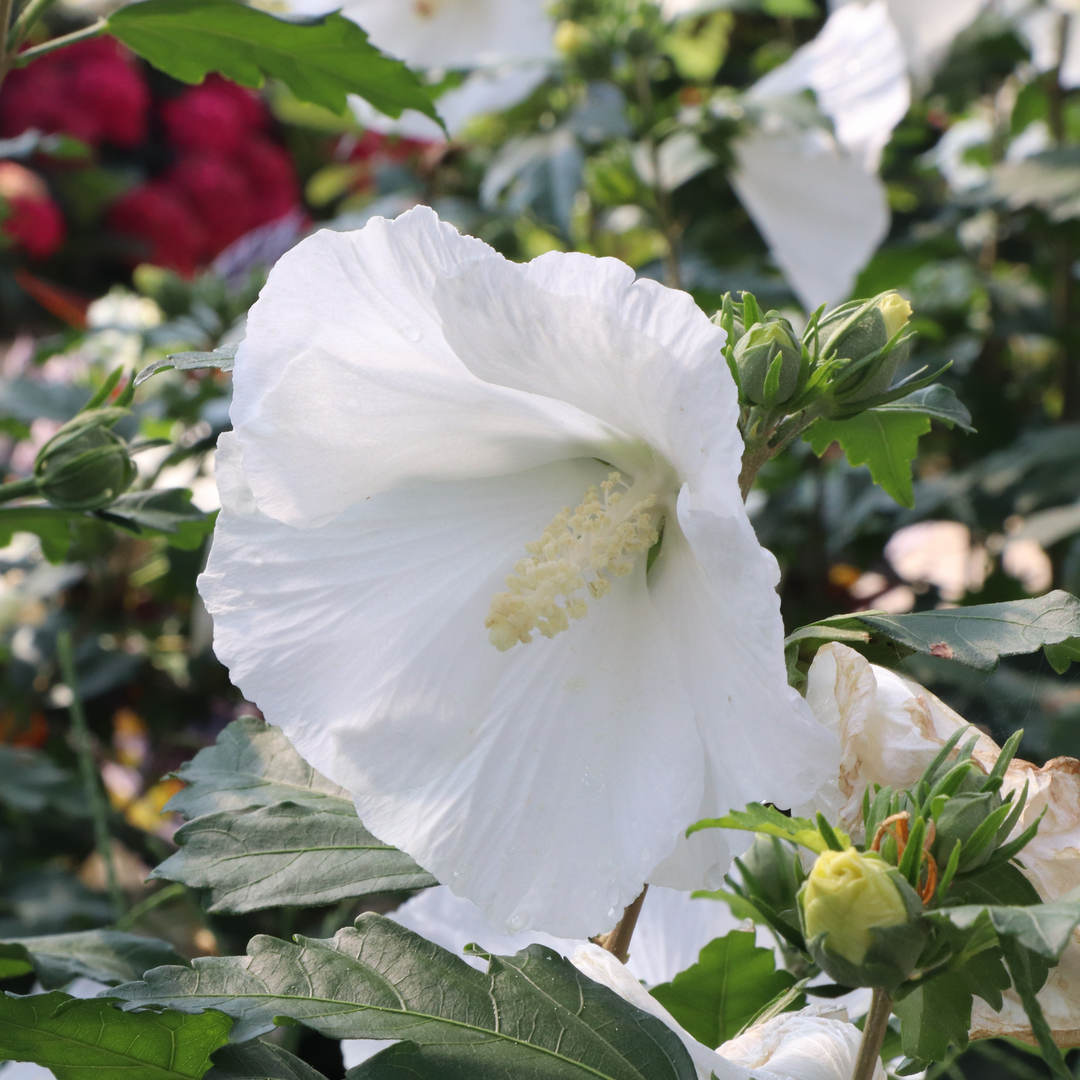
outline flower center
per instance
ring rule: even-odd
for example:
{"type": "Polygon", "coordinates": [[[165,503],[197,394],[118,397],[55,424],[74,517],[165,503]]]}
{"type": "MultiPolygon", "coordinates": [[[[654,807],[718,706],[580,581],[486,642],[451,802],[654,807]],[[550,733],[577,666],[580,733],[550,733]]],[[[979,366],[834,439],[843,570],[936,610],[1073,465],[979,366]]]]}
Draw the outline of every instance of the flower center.
{"type": "Polygon", "coordinates": [[[650,512],[656,502],[655,493],[639,498],[618,472],[612,472],[604,482],[587,490],[581,503],[573,512],[568,506],[558,513],[539,540],[525,545],[530,557],[520,560],[506,579],[507,591],[495,594],[485,623],[492,645],[504,652],[519,642],[529,644],[533,629],[550,638],[569,628],[569,620],[584,618],[589,606],[581,594],[587,591],[595,600],[605,596],[612,586],[608,576],[628,575],[639,555],[647,553],[660,537],[650,512]]]}
{"type": "Polygon", "coordinates": [[[436,15],[441,2],[441,0],[413,0],[413,10],[417,17],[421,19],[431,19],[436,15]]]}

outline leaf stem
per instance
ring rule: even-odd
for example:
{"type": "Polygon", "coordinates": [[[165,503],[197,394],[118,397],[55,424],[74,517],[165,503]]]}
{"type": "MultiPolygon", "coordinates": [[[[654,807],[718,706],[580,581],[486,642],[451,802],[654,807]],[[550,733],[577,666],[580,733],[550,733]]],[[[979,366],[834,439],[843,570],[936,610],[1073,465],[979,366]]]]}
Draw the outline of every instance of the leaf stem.
{"type": "Polygon", "coordinates": [[[53,39],[19,53],[11,58],[15,66],[22,67],[26,65],[39,57],[82,40],[99,36],[105,29],[108,21],[104,18],[100,18],[95,22],[81,29],[53,39]]]}
{"type": "Polygon", "coordinates": [[[29,32],[47,8],[52,4],[55,0],[30,0],[7,31],[6,44],[7,50],[12,53],[16,53],[29,32]]]}
{"type": "Polygon", "coordinates": [[[78,689],[70,630],[62,630],[57,635],[56,646],[61,674],[72,695],[72,700],[69,708],[73,738],[81,775],[92,815],[96,847],[104,867],[109,893],[117,919],[123,918],[125,905],[116,874],[108,820],[108,806],[102,791],[94,757],[90,734],[78,689]]]}
{"type": "Polygon", "coordinates": [[[892,1010],[892,999],[886,990],[874,988],[870,1008],[867,1015],[855,1069],[852,1080],[872,1080],[879,1060],[892,1010]]]}
{"type": "Polygon", "coordinates": [[[595,939],[597,944],[607,951],[613,954],[623,963],[627,962],[629,955],[629,946],[648,888],[647,884],[640,894],[625,910],[622,918],[612,931],[595,939]]]}
{"type": "Polygon", "coordinates": [[[0,485],[0,503],[6,502],[21,498],[37,495],[37,487],[33,477],[0,485]]]}
{"type": "Polygon", "coordinates": [[[136,925],[142,917],[158,907],[184,895],[188,889],[183,883],[173,883],[153,893],[115,921],[113,928],[117,930],[127,930],[136,925]]]}

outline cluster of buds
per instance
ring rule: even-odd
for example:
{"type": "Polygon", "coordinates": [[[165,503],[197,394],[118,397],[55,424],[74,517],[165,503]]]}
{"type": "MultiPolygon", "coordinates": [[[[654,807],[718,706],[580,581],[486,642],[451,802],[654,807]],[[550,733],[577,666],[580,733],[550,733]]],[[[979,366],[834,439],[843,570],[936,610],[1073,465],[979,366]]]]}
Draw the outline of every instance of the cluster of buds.
{"type": "Polygon", "coordinates": [[[887,291],[869,299],[850,301],[825,314],[824,305],[813,313],[801,337],[781,311],[762,312],[753,294],[744,292],[739,303],[728,293],[712,321],[727,332],[724,355],[738,387],[743,410],[742,427],[748,447],[761,446],[767,459],[821,417],[837,421],[901,398],[932,383],[945,369],[926,376],[924,368],[893,385],[898,369],[908,359],[914,334],[910,327],[911,305],[895,291],[887,291]]]}
{"type": "Polygon", "coordinates": [[[778,933],[792,966],[804,974],[820,968],[843,987],[873,987],[889,991],[895,998],[962,963],[968,943],[950,922],[933,917],[939,910],[984,901],[999,892],[998,904],[1038,903],[1038,896],[1012,862],[1036,834],[1038,820],[1010,841],[1024,808],[1028,789],[1001,798],[1002,781],[1023,733],[1018,731],[1008,742],[988,775],[972,757],[978,735],[958,749],[963,730],[948,741],[911,790],[900,791],[876,785],[865,792],[863,804],[864,844],[858,846],[818,815],[817,822],[783,817],[778,811],[753,806],[720,820],[725,827],[769,829],[774,835],[759,834],[746,856],[736,861],[740,879],[728,878],[729,885],[778,933]],[[807,874],[794,844],[808,847],[817,857],[807,874]]]}

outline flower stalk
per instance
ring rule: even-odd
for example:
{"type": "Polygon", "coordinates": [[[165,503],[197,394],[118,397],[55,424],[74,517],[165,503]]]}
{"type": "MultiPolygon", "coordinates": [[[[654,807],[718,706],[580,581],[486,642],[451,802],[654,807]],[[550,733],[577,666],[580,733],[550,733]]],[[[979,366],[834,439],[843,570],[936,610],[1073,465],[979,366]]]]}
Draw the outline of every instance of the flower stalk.
{"type": "Polygon", "coordinates": [[[871,1080],[875,1072],[887,1031],[892,1009],[892,1001],[888,991],[877,987],[873,992],[869,1011],[867,1015],[855,1069],[852,1080],[871,1080]]]}
{"type": "Polygon", "coordinates": [[[629,956],[629,945],[639,917],[648,888],[646,884],[641,893],[625,910],[622,918],[612,931],[597,938],[595,942],[625,964],[629,956]]]}

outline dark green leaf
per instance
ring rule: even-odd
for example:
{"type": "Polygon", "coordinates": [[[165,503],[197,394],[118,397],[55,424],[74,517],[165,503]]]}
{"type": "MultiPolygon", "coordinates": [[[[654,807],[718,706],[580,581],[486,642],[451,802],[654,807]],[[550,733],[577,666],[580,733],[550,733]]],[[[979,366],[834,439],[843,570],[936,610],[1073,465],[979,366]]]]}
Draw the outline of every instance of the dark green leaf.
{"type": "Polygon", "coordinates": [[[260,87],[266,77],[281,79],[298,99],[323,106],[340,115],[346,108],[348,94],[358,94],[380,111],[395,118],[408,107],[437,119],[434,103],[417,78],[404,64],[383,54],[368,42],[366,33],[353,22],[337,14],[293,23],[228,0],[146,0],[121,9],[110,16],[106,30],[155,66],[182,82],[199,83],[209,72],[218,72],[243,86],[260,87]]]}
{"type": "Polygon", "coordinates": [[[791,987],[796,980],[789,972],[777,970],[774,950],[756,947],[754,932],[736,930],[711,942],[701,950],[697,963],[675,976],[674,980],[655,987],[650,992],[692,1036],[713,1049],[738,1034],[749,1020],[777,996],[791,987]]]}
{"type": "Polygon", "coordinates": [[[89,815],[84,788],[78,778],[72,773],[57,766],[44,752],[0,745],[0,801],[13,809],[27,813],[39,813],[47,809],[56,810],[71,816],[84,817],[89,815]]]}
{"type": "Polygon", "coordinates": [[[23,946],[0,943],[0,980],[8,979],[31,972],[33,967],[28,954],[23,946]]]}
{"type": "Polygon", "coordinates": [[[172,354],[157,360],[140,370],[134,380],[134,385],[138,386],[156,373],[168,369],[187,370],[214,368],[225,371],[232,371],[235,365],[235,357],[238,349],[238,345],[226,345],[208,352],[191,351],[172,354]]]}
{"type": "Polygon", "coordinates": [[[153,1004],[191,1009],[218,1008],[237,1019],[233,1038],[251,1038],[274,1027],[274,1017],[288,1016],[331,1038],[409,1039],[418,1045],[411,1074],[414,1078],[457,1077],[556,1080],[590,1077],[594,1080],[695,1080],[696,1071],[681,1041],[667,1025],[637,1009],[606,988],[592,982],[551,950],[535,945],[513,957],[492,957],[487,974],[391,921],[367,913],[327,942],[298,938],[296,945],[260,935],[249,943],[247,957],[197,958],[192,968],[160,968],[148,973],[146,981],[119,988],[115,994],[138,1005],[153,1004]]]}
{"type": "Polygon", "coordinates": [[[289,801],[322,811],[354,817],[356,812],[348,792],[320,775],[304,761],[281,731],[254,717],[244,716],[231,723],[220,734],[215,745],[202,750],[176,773],[188,785],[170,800],[167,809],[191,818],[208,813],[249,809],[289,801]]]}
{"type": "Polygon", "coordinates": [[[39,537],[44,555],[50,562],[57,563],[62,562],[74,538],[74,533],[79,522],[87,520],[84,514],[43,506],[0,507],[0,547],[7,546],[16,532],[32,533],[39,537]]]}
{"type": "Polygon", "coordinates": [[[357,817],[319,811],[287,801],[246,813],[221,813],[204,815],[185,825],[174,836],[181,849],[154,870],[153,876],[181,882],[190,887],[209,890],[211,910],[238,913],[280,906],[314,906],[375,893],[424,888],[438,883],[402,852],[379,841],[366,830],[357,817]]]}
{"type": "Polygon", "coordinates": [[[58,1080],[199,1080],[210,1065],[210,1053],[225,1042],[232,1022],[216,1011],[193,1016],[176,1011],[125,1013],[103,1000],[79,1000],[55,991],[26,997],[5,994],[0,1000],[0,1049],[9,1060],[37,1063],[52,1070],[58,1080]]]}
{"type": "Polygon", "coordinates": [[[867,464],[872,477],[897,503],[909,508],[914,506],[911,463],[917,455],[919,438],[930,431],[930,417],[917,412],[870,409],[850,419],[840,420],[819,419],[810,427],[806,437],[816,455],[821,456],[833,442],[838,442],[852,466],[867,464]]]}
{"type": "Polygon", "coordinates": [[[10,939],[4,944],[23,950],[41,983],[46,989],[61,988],[74,978],[83,977],[110,984],[139,979],[148,968],[164,965],[186,963],[167,942],[110,930],[94,930],[66,934],[10,939]]]}
{"type": "Polygon", "coordinates": [[[97,512],[98,517],[139,537],[163,535],[171,546],[187,550],[197,549],[214,527],[215,515],[206,514],[191,503],[191,493],[185,489],[170,489],[162,491],[150,491],[131,493],[122,496],[105,509],[97,512]]]}
{"type": "Polygon", "coordinates": [[[204,1080],[327,1080],[323,1075],[292,1054],[276,1046],[258,1041],[226,1045],[212,1054],[213,1067],[205,1074],[204,1080]]]}
{"type": "Polygon", "coordinates": [[[1015,938],[1008,934],[1001,934],[999,938],[1003,954],[1016,991],[1020,998],[1045,1061],[1053,1075],[1061,1080],[1073,1080],[1073,1073],[1066,1065],[1060,1050],[1057,1046],[1036,995],[1045,978],[1045,965],[1015,938]]]}
{"type": "Polygon", "coordinates": [[[856,617],[873,632],[916,651],[952,660],[980,670],[994,671],[1000,657],[1036,651],[1045,645],[1059,643],[1080,634],[1080,600],[1063,591],[1056,590],[1037,598],[903,615],[861,614],[856,617]]]}
{"type": "Polygon", "coordinates": [[[1065,674],[1071,662],[1080,662],[1080,637],[1072,637],[1057,644],[1049,644],[1043,647],[1048,661],[1058,674],[1065,674]]]}
{"type": "Polygon", "coordinates": [[[942,384],[934,384],[923,388],[895,401],[877,407],[877,412],[905,412],[922,414],[945,423],[950,427],[956,425],[969,432],[975,431],[971,424],[971,414],[951,389],[942,384]]]}

